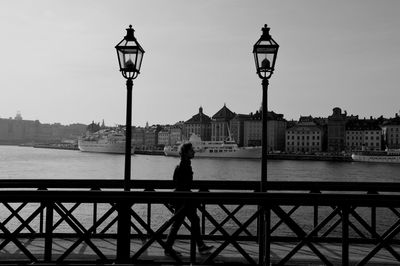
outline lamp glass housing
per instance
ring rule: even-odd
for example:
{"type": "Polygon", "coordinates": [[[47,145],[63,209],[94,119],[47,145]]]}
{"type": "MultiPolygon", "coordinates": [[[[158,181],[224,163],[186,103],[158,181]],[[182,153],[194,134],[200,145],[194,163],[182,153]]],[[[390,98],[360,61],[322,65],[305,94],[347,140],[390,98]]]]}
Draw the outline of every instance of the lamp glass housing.
{"type": "Polygon", "coordinates": [[[272,38],[269,34],[269,29],[266,24],[263,29],[262,28],[263,33],[259,40],[256,43],[253,48],[253,52],[256,66],[257,72],[260,78],[264,79],[265,78],[269,78],[272,74],[274,70],[277,55],[279,46],[272,38]]]}
{"type": "Polygon", "coordinates": [[[135,79],[140,72],[144,51],[134,36],[134,31],[131,25],[127,30],[127,34],[122,41],[121,41],[115,46],[117,53],[119,64],[120,70],[123,76],[128,79],[135,79]]]}

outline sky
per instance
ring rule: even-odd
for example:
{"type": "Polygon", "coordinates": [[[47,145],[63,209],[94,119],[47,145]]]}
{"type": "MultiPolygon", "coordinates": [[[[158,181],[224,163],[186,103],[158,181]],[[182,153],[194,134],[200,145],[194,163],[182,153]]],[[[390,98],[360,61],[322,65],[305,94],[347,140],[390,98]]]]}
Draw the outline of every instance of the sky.
{"type": "Polygon", "coordinates": [[[260,109],[262,98],[261,80],[257,77],[252,51],[253,45],[261,35],[261,29],[265,23],[271,28],[270,34],[280,46],[274,73],[270,79],[268,90],[268,110],[283,114],[287,120],[297,119],[301,116],[328,117],[335,106],[360,117],[393,117],[400,109],[399,75],[400,65],[400,0],[339,0],[335,1],[321,0],[250,0],[149,0],[145,1],[129,0],[110,1],[106,0],[12,0],[0,2],[0,118],[14,117],[18,111],[25,120],[38,120],[42,123],[58,123],[62,124],[104,122],[110,126],[126,123],[126,82],[119,71],[115,45],[125,36],[127,27],[131,24],[135,30],[135,36],[145,51],[140,75],[133,82],[132,125],[172,124],[190,119],[202,107],[205,114],[212,116],[225,105],[232,111],[243,115],[260,109]]]}

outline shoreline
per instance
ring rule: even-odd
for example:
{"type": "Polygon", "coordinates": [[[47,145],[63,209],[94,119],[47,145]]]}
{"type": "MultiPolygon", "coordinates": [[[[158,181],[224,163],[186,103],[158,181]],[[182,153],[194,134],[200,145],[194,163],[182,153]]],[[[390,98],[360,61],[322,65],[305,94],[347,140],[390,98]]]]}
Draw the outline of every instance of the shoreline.
{"type": "Polygon", "coordinates": [[[353,162],[351,156],[337,155],[309,155],[289,154],[268,154],[266,159],[277,160],[302,160],[323,161],[328,161],[347,162],[353,162]]]}
{"type": "MultiPolygon", "coordinates": [[[[321,155],[287,154],[268,154],[266,159],[273,160],[297,160],[320,161],[325,161],[348,162],[353,162],[351,156],[347,155],[348,156],[342,155],[321,155]]],[[[39,148],[58,149],[67,150],[79,150],[78,146],[73,145],[69,145],[51,144],[36,144],[32,145],[21,144],[17,145],[18,146],[30,147],[39,148]]],[[[160,150],[135,150],[135,154],[145,155],[160,156],[165,156],[164,151],[160,150]]]]}

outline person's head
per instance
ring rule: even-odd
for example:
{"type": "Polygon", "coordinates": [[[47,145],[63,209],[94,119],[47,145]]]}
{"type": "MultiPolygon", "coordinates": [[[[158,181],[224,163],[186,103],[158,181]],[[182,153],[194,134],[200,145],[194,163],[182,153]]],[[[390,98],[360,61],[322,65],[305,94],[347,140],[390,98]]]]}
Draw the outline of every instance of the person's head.
{"type": "Polygon", "coordinates": [[[188,142],[182,143],[179,149],[179,153],[181,158],[184,159],[192,159],[194,157],[194,153],[195,153],[193,149],[192,143],[188,142]]]}

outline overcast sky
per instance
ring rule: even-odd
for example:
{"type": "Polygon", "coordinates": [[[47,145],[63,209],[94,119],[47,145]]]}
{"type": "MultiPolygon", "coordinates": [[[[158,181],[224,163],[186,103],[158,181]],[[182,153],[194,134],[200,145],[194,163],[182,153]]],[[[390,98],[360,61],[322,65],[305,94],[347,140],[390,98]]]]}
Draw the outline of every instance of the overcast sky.
{"type": "Polygon", "coordinates": [[[298,119],[300,115],[329,116],[335,106],[361,117],[378,116],[393,117],[400,109],[399,75],[400,65],[400,0],[358,0],[350,1],[300,0],[294,1],[240,0],[149,0],[145,1],[73,0],[53,0],[13,1],[0,2],[0,118],[14,117],[19,110],[24,119],[61,124],[100,122],[104,119],[106,125],[125,124],[126,90],[125,80],[119,72],[115,46],[123,37],[130,23],[135,30],[135,35],[145,51],[141,73],[133,84],[133,125],[144,126],[147,121],[151,124],[171,124],[181,120],[188,120],[202,106],[205,114],[212,116],[225,104],[235,113],[249,113],[259,109],[262,96],[261,81],[256,74],[252,51],[253,44],[260,38],[262,25],[268,24],[272,36],[280,45],[275,74],[271,77],[268,92],[269,110],[284,114],[285,119],[298,119]]]}

